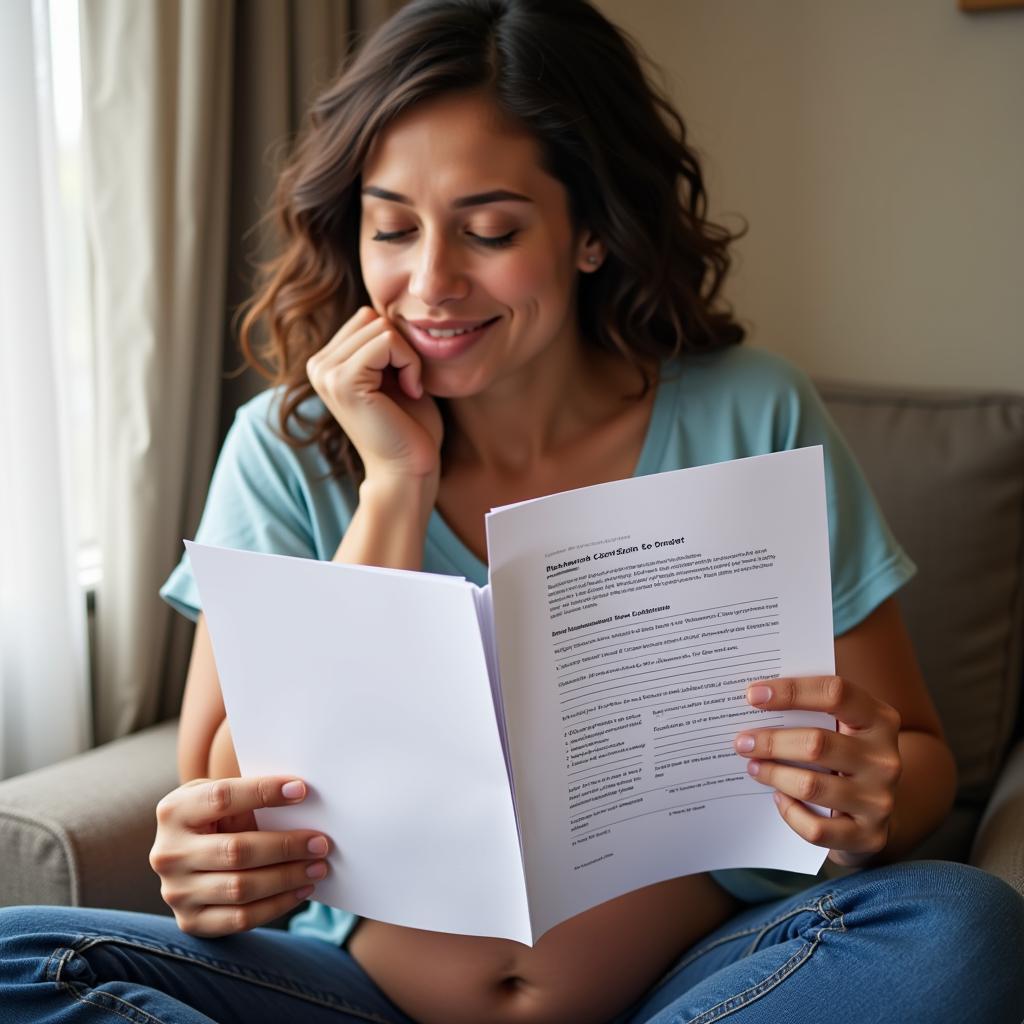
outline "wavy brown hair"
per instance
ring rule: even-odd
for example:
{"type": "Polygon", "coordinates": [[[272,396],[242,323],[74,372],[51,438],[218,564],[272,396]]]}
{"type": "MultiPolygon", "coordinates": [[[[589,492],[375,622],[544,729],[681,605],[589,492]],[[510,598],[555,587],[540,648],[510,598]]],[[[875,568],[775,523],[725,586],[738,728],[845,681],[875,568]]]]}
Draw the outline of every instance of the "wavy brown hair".
{"type": "Polygon", "coordinates": [[[371,305],[359,266],[360,176],[372,142],[399,114],[426,98],[469,89],[489,95],[504,114],[524,127],[538,142],[544,169],[566,187],[573,230],[585,225],[606,244],[607,254],[597,272],[579,275],[578,310],[581,337],[593,347],[619,352],[642,372],[645,393],[652,383],[646,367],[686,351],[710,350],[742,341],[745,333],[728,309],[715,304],[730,261],[728,247],[740,235],[708,221],[703,175],[678,111],[642,70],[649,61],[635,41],[584,0],[413,0],[380,27],[313,103],[297,147],[278,180],[270,211],[281,238],[280,255],[260,267],[255,294],[244,308],[239,340],[247,362],[284,391],[279,411],[281,436],[296,447],[316,441],[336,475],[363,476],[358,455],[330,413],[308,419],[298,407],[315,394],[306,374],[306,363],[362,305],[371,305]],[[294,436],[289,424],[304,428],[294,436]]]}

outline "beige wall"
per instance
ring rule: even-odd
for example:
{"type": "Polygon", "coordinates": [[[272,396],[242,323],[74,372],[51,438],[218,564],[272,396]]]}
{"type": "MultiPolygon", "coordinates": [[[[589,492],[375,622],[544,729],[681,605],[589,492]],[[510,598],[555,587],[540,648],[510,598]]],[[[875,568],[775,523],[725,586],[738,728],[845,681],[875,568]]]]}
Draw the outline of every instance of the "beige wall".
{"type": "Polygon", "coordinates": [[[965,16],[952,0],[597,0],[604,13],[636,37],[666,73],[668,86],[705,161],[712,215],[742,214],[751,222],[728,293],[754,344],[783,353],[813,373],[869,381],[1024,389],[1024,10],[965,16]]]}

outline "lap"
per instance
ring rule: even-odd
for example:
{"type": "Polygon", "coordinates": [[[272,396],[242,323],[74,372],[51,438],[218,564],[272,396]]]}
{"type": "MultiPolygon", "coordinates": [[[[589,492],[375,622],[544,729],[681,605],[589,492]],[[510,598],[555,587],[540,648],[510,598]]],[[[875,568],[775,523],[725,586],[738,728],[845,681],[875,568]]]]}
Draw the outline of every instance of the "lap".
{"type": "MultiPolygon", "coordinates": [[[[1016,962],[1024,942],[1024,900],[1004,882],[982,871],[950,862],[925,861],[872,869],[815,885],[793,897],[745,908],[680,958],[666,976],[614,1024],[708,1024],[726,1017],[749,1024],[829,1020],[834,1023],[896,1018],[905,1024],[946,1019],[983,1019],[992,1024],[1018,1024],[1024,1014],[1024,985],[1016,962]]],[[[11,1022],[64,1022],[92,1020],[96,1005],[141,1024],[250,1024],[295,1019],[315,1024],[365,1020],[377,1024],[413,1024],[392,1005],[344,949],[320,940],[271,929],[258,929],[230,937],[205,940],[183,934],[170,917],[78,908],[32,907],[0,910],[0,999],[11,1022]]]]}
{"type": "Polygon", "coordinates": [[[1024,1016],[1024,984],[1016,962],[1024,941],[1024,899],[1006,883],[988,873],[955,862],[918,861],[870,869],[814,885],[794,896],[745,908],[681,957],[665,977],[615,1024],[703,1024],[727,1017],[746,1022],[862,1021],[890,1019],[904,1022],[977,1019],[996,1024],[1018,1024],[1024,1016]]]}
{"type": "Polygon", "coordinates": [[[73,1021],[76,1004],[98,1005],[130,1020],[170,1022],[276,1022],[293,1018],[313,1022],[369,1021],[378,1024],[408,1024],[408,1019],[395,1008],[344,950],[322,940],[264,928],[212,940],[183,934],[171,917],[87,908],[23,907],[0,910],[0,982],[6,1007],[23,1012],[23,1020],[73,1021]],[[50,1016],[44,1016],[39,999],[49,999],[50,1016]]]}

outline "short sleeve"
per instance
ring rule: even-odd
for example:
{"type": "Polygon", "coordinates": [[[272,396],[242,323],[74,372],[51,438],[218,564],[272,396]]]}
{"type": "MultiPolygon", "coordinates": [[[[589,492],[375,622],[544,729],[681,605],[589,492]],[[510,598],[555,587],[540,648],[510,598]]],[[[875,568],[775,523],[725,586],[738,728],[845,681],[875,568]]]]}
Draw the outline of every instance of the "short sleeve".
{"type": "Polygon", "coordinates": [[[788,409],[780,423],[783,436],[777,439],[779,447],[788,449],[819,444],[823,446],[829,528],[833,605],[833,630],[836,637],[854,627],[915,574],[916,567],[892,533],[863,473],[809,378],[797,368],[791,367],[791,385],[788,391],[788,409]]]}
{"type": "MultiPolygon", "coordinates": [[[[274,433],[270,425],[273,392],[265,392],[238,409],[219,454],[195,540],[201,543],[237,549],[306,557],[318,557],[308,504],[303,493],[304,478],[297,454],[274,433]]],[[[159,596],[195,622],[200,610],[199,594],[186,553],[161,588],[159,596]]]]}

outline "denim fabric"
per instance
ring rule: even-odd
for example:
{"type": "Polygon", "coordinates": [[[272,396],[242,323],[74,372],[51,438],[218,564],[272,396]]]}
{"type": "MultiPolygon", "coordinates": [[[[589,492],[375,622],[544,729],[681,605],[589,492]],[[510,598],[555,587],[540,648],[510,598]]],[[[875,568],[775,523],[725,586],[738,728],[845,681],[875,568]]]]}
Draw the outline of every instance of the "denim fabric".
{"type": "MultiPolygon", "coordinates": [[[[817,885],[795,896],[745,908],[681,957],[668,974],[613,1024],[707,1024],[728,1018],[731,1024],[872,1024],[876,1022],[1021,1024],[1024,1019],[1024,900],[1004,882],[974,868],[948,862],[924,861],[873,869],[817,885]]],[[[344,950],[320,940],[263,928],[224,939],[202,940],[182,934],[170,918],[79,908],[12,908],[0,911],[0,1020],[5,1024],[135,1021],[144,1024],[275,1024],[286,1021],[411,1023],[372,983],[344,950]]]]}
{"type": "Polygon", "coordinates": [[[614,1024],[703,1024],[726,1019],[732,1024],[969,1024],[1022,1024],[1024,1020],[1024,898],[999,878],[963,864],[940,861],[918,861],[867,870],[816,885],[795,896],[749,907],[708,935],[674,965],[664,978],[614,1024]]]}
{"type": "Polygon", "coordinates": [[[344,950],[323,941],[265,928],[217,939],[199,939],[181,932],[171,917],[87,908],[19,907],[0,910],[0,1024],[64,1024],[92,1022],[151,1024],[329,1024],[414,1024],[395,1008],[344,950]]]}

